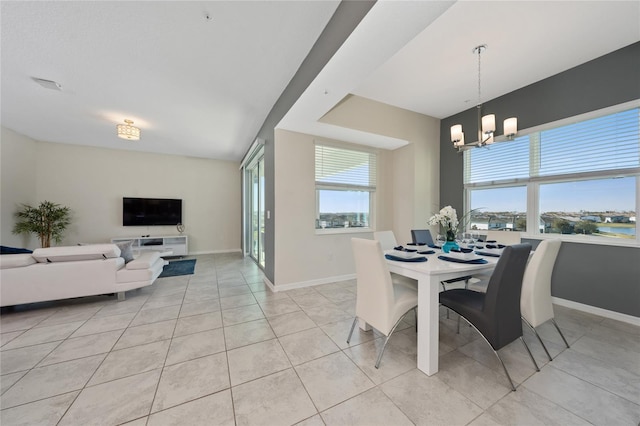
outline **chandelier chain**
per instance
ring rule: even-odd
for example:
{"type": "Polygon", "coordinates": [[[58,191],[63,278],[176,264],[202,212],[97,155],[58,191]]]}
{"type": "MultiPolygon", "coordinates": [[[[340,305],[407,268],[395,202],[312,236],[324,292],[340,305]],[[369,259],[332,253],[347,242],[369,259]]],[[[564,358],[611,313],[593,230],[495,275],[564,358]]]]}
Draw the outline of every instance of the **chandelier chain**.
{"type": "Polygon", "coordinates": [[[482,93],[480,77],[481,73],[481,68],[480,59],[482,55],[482,51],[487,48],[487,46],[483,44],[479,46],[474,49],[478,51],[478,107],[479,109],[481,104],[482,106],[482,93]]]}

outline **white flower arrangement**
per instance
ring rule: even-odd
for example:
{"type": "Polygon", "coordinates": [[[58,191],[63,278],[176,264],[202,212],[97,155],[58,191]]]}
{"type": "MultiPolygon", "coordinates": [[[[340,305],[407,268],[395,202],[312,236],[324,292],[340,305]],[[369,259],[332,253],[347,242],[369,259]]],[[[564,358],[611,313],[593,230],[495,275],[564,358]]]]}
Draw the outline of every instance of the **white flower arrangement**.
{"type": "Polygon", "coordinates": [[[445,230],[448,241],[454,241],[457,231],[459,223],[456,210],[450,206],[446,206],[441,209],[439,213],[432,216],[428,221],[428,225],[440,225],[445,230]]]}

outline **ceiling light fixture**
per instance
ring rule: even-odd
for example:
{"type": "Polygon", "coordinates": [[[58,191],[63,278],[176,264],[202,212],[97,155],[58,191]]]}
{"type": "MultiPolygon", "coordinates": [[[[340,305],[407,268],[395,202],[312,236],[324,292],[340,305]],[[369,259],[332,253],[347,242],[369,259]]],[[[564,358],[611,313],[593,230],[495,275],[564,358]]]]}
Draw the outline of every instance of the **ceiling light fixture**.
{"type": "MultiPolygon", "coordinates": [[[[478,54],[478,102],[477,106],[478,126],[478,138],[477,142],[465,144],[464,135],[461,124],[457,124],[451,127],[451,141],[455,147],[460,151],[473,147],[482,147],[494,143],[494,134],[496,129],[495,122],[495,114],[482,115],[481,90],[481,55],[483,51],[487,49],[487,45],[483,44],[474,48],[472,52],[478,54]]],[[[517,132],[517,117],[512,117],[504,120],[504,135],[508,140],[512,140],[517,132]]]]}
{"type": "Polygon", "coordinates": [[[117,127],[117,136],[123,139],[132,140],[139,140],[141,136],[141,130],[133,125],[133,120],[124,119],[126,124],[119,124],[115,127],[117,127]]]}

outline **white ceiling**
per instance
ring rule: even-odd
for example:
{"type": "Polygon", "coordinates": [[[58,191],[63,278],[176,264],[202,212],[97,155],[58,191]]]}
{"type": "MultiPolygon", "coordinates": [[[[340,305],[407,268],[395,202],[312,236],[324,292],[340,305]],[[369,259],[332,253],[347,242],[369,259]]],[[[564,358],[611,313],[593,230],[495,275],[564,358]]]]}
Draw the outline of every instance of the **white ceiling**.
{"type": "MultiPolygon", "coordinates": [[[[186,2],[1,2],[2,125],[38,140],[232,160],[240,160],[271,109],[337,7],[338,1],[268,1],[246,2],[224,1],[186,2]],[[134,143],[116,138],[115,126],[127,117],[142,129],[143,139],[134,143]],[[31,76],[54,80],[63,85],[61,92],[44,89],[33,82],[31,76]]],[[[379,1],[278,125],[283,128],[392,149],[406,142],[317,122],[319,118],[350,93],[443,119],[473,106],[477,100],[477,58],[470,50],[481,43],[489,45],[482,57],[482,100],[492,99],[640,40],[640,1],[587,1],[379,1]]]]}
{"type": "Polygon", "coordinates": [[[442,119],[475,106],[478,99],[478,58],[471,50],[481,44],[489,45],[482,55],[482,101],[489,100],[551,76],[640,40],[640,1],[608,1],[456,1],[378,2],[354,32],[279,124],[283,128],[362,144],[391,149],[404,145],[406,141],[365,133],[316,121],[349,93],[442,119]]]}
{"type": "Polygon", "coordinates": [[[253,140],[272,107],[297,70],[337,7],[340,1],[291,2],[287,1],[134,1],[25,1],[19,2],[1,1],[1,77],[2,125],[37,140],[233,160],[239,160],[253,140]],[[115,125],[130,118],[142,131],[142,140],[135,142],[116,138],[115,125]],[[62,85],[62,92],[45,89],[35,83],[31,77],[53,80],[62,85]]]}

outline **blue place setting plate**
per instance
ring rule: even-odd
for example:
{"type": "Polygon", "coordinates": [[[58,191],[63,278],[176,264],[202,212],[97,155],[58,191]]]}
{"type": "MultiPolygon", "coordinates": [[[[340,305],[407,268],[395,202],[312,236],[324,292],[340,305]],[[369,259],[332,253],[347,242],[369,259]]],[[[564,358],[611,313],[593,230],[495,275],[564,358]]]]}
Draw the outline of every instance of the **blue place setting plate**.
{"type": "Polygon", "coordinates": [[[439,249],[443,248],[442,247],[437,245],[429,245],[430,248],[439,249]]]}
{"type": "Polygon", "coordinates": [[[420,251],[420,250],[416,252],[419,254],[427,255],[429,254],[433,254],[436,252],[433,250],[428,250],[420,251]]]}
{"type": "Polygon", "coordinates": [[[463,259],[450,257],[442,255],[441,254],[438,258],[438,259],[446,261],[458,263],[477,264],[485,264],[489,262],[485,259],[479,258],[481,259],[463,259]]]}
{"type": "Polygon", "coordinates": [[[409,257],[409,258],[391,255],[392,254],[386,254],[385,257],[386,259],[394,261],[409,262],[426,262],[427,258],[423,256],[409,257]]]}

